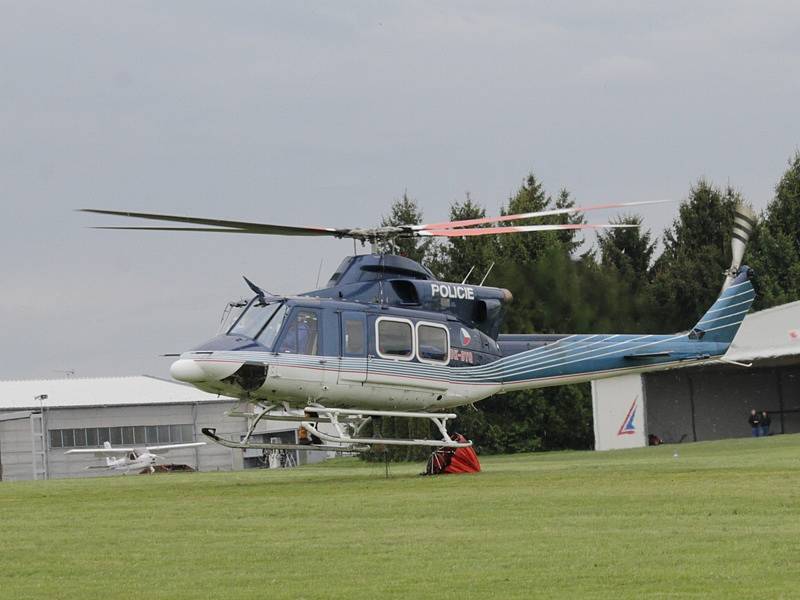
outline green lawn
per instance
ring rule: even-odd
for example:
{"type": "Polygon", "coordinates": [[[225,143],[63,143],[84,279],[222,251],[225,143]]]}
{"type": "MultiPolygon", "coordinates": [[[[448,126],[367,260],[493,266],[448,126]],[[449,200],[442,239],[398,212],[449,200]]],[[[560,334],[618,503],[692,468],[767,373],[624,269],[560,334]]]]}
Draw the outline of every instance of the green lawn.
{"type": "Polygon", "coordinates": [[[345,459],[283,472],[256,471],[207,474],[175,474],[0,484],[0,598],[464,598],[777,597],[800,596],[800,436],[771,437],[599,453],[574,451],[484,458],[482,474],[420,478],[421,465],[391,465],[389,479],[384,478],[383,466],[345,459]]]}

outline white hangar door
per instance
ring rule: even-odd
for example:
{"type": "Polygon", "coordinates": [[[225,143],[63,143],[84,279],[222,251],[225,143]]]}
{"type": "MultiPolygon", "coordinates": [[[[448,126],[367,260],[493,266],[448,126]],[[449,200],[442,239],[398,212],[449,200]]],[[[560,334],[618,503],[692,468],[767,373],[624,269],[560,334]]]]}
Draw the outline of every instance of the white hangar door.
{"type": "Polygon", "coordinates": [[[594,424],[595,450],[607,450],[647,446],[645,426],[645,403],[642,378],[639,374],[600,379],[592,381],[592,397],[594,424]]]}

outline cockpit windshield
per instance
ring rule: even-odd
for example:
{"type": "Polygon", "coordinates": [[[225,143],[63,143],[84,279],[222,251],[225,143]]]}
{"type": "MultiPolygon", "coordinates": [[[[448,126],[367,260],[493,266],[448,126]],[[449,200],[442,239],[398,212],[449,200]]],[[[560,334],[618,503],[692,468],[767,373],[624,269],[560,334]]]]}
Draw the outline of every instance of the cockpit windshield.
{"type": "Polygon", "coordinates": [[[283,320],[283,315],[285,311],[285,303],[281,301],[266,303],[256,297],[251,303],[229,331],[229,335],[240,335],[259,340],[265,346],[271,346],[283,320]],[[274,333],[266,334],[269,329],[275,329],[274,333]],[[265,343],[268,339],[269,343],[265,343]]]}

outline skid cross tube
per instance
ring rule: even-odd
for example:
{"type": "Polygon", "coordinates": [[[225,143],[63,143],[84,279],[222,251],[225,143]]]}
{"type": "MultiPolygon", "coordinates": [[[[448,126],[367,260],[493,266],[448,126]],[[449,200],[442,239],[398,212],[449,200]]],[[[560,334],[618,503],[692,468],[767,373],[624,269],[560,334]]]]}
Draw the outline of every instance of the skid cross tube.
{"type": "Polygon", "coordinates": [[[452,413],[431,413],[392,411],[341,409],[330,409],[318,406],[310,406],[305,409],[305,414],[327,415],[338,435],[327,434],[319,430],[316,424],[309,421],[302,421],[301,426],[312,435],[326,442],[337,443],[373,445],[377,444],[390,445],[423,446],[458,448],[471,446],[472,442],[457,442],[452,440],[446,430],[446,421],[458,416],[452,413]],[[375,417],[397,417],[427,419],[434,423],[442,436],[440,440],[424,439],[403,439],[358,437],[358,433],[363,429],[364,422],[355,429],[355,435],[351,436],[339,420],[340,415],[351,419],[356,416],[368,419],[375,417]]]}

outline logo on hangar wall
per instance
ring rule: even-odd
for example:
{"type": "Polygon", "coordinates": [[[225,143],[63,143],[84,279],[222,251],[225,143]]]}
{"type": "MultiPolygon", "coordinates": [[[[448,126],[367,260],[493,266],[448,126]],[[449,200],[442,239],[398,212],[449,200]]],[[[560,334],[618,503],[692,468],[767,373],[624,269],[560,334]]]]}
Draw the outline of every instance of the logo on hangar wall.
{"type": "Polygon", "coordinates": [[[636,426],[634,420],[636,415],[638,399],[638,394],[634,399],[617,433],[618,436],[632,434],[636,433],[636,426]]]}

